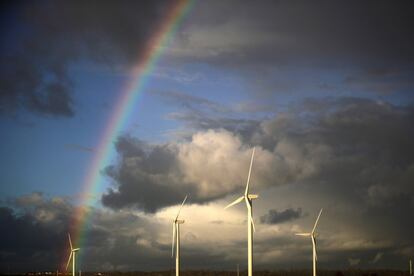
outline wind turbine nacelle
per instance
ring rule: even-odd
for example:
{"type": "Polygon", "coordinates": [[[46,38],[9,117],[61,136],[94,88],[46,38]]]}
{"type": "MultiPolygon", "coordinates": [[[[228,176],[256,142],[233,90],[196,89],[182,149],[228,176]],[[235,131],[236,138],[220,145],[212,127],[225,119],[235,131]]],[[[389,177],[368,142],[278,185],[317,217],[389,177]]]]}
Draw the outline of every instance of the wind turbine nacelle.
{"type": "Polygon", "coordinates": [[[184,220],[176,220],[175,223],[180,224],[182,224],[186,221],[184,220]]]}
{"type": "Polygon", "coordinates": [[[249,193],[248,197],[250,200],[255,199],[257,199],[259,196],[260,195],[250,194],[249,193]]]}
{"type": "Polygon", "coordinates": [[[72,250],[72,252],[76,252],[80,250],[80,248],[76,248],[72,250]]]}

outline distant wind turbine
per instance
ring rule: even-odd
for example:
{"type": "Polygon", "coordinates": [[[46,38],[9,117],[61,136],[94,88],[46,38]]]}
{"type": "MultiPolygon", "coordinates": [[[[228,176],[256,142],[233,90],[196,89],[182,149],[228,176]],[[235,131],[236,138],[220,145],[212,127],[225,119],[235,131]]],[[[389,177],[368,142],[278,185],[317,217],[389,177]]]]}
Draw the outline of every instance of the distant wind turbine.
{"type": "Polygon", "coordinates": [[[72,258],[72,276],[75,276],[76,270],[76,252],[80,250],[80,248],[73,248],[71,240],[71,237],[69,233],[68,232],[68,237],[71,251],[70,253],[66,267],[66,271],[68,268],[69,264],[72,258]]]}
{"type": "Polygon", "coordinates": [[[174,246],[176,243],[176,256],[175,254],[176,262],[176,276],[179,276],[180,268],[180,224],[182,224],[186,221],[182,220],[179,220],[179,215],[182,208],[187,198],[187,196],[186,195],[180,207],[176,217],[173,221],[173,225],[172,242],[172,257],[174,257],[174,246]]]}
{"type": "Polygon", "coordinates": [[[252,276],[253,258],[253,231],[255,231],[254,220],[253,222],[252,211],[252,200],[258,198],[258,195],[253,194],[249,194],[249,184],[254,156],[255,150],[255,148],[253,148],[248,175],[246,187],[244,195],[240,197],[225,207],[225,209],[226,209],[243,201],[244,200],[246,204],[247,209],[248,241],[248,276],[252,276]]]}
{"type": "Polygon", "coordinates": [[[409,263],[409,275],[412,276],[413,275],[412,266],[412,261],[410,258],[409,263]]]}
{"type": "Polygon", "coordinates": [[[319,219],[321,215],[323,209],[321,209],[318,216],[316,220],[313,228],[311,232],[309,233],[296,233],[296,235],[301,236],[306,236],[311,237],[313,248],[313,276],[316,276],[316,263],[317,259],[316,244],[316,232],[315,232],[317,225],[319,219]]]}

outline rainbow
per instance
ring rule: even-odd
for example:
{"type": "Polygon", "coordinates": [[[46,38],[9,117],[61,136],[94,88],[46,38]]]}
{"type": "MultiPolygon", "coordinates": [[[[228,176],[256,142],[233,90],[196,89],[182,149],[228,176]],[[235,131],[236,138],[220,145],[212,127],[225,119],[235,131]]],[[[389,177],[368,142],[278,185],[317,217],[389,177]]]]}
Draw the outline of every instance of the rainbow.
{"type": "Polygon", "coordinates": [[[86,176],[83,182],[83,191],[81,192],[80,205],[74,215],[71,225],[72,240],[81,247],[85,238],[85,233],[87,228],[88,214],[88,206],[92,205],[93,197],[102,182],[101,170],[107,166],[114,154],[113,144],[125,124],[145,86],[149,75],[154,69],[165,47],[176,32],[186,14],[189,12],[194,4],[195,0],[178,0],[172,6],[164,20],[160,24],[155,34],[151,37],[132,70],[132,79],[121,93],[108,122],[101,136],[102,137],[96,151],[86,176]]]}

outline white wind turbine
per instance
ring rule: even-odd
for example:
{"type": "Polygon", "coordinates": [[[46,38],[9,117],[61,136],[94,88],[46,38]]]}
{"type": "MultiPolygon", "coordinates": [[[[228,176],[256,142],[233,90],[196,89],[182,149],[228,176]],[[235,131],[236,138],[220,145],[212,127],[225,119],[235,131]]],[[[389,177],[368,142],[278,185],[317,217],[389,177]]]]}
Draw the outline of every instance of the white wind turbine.
{"type": "Polygon", "coordinates": [[[244,200],[246,204],[247,210],[247,214],[248,236],[248,276],[252,276],[253,258],[253,231],[255,231],[255,228],[252,215],[252,200],[258,198],[258,195],[253,194],[249,194],[249,184],[254,156],[255,150],[255,148],[253,148],[248,175],[246,187],[244,195],[240,197],[225,207],[225,209],[237,204],[244,200]]]}
{"type": "Polygon", "coordinates": [[[313,228],[311,232],[309,233],[296,233],[296,235],[300,236],[304,236],[311,237],[313,248],[313,276],[316,276],[316,263],[317,259],[316,246],[316,232],[315,232],[317,225],[319,219],[321,215],[323,209],[321,209],[318,216],[316,220],[313,228]]]}
{"type": "Polygon", "coordinates": [[[174,257],[174,246],[176,243],[176,256],[175,254],[176,260],[176,276],[179,276],[180,266],[180,224],[182,224],[186,221],[182,220],[179,220],[179,215],[182,208],[187,198],[187,196],[186,195],[180,207],[176,217],[173,221],[173,225],[172,242],[172,257],[174,257]]]}
{"type": "Polygon", "coordinates": [[[75,276],[76,268],[76,252],[80,250],[80,248],[73,248],[71,240],[71,237],[69,233],[68,232],[68,237],[71,251],[70,253],[66,267],[66,271],[68,268],[69,264],[72,258],[72,276],[75,276]]]}

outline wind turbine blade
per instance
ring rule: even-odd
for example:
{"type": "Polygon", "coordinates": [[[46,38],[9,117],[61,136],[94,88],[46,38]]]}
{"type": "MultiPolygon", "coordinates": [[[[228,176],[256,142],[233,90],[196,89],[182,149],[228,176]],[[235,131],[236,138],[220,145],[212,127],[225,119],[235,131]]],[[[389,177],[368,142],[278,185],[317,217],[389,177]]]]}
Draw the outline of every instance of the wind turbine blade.
{"type": "Polygon", "coordinates": [[[72,257],[73,252],[71,250],[71,252],[68,259],[66,267],[66,271],[68,268],[69,264],[72,257]]]}
{"type": "Polygon", "coordinates": [[[312,234],[310,233],[295,233],[295,235],[300,236],[309,236],[312,234]]]}
{"type": "Polygon", "coordinates": [[[72,245],[70,233],[68,233],[68,237],[71,250],[73,250],[73,246],[72,245]]]}
{"type": "Polygon", "coordinates": [[[250,212],[249,215],[250,223],[251,223],[253,227],[253,230],[255,233],[256,229],[255,231],[255,226],[252,215],[250,212]]]}
{"type": "Polygon", "coordinates": [[[251,223],[253,227],[253,231],[255,232],[255,227],[252,215],[252,208],[251,201],[246,197],[244,197],[246,205],[246,207],[249,211],[248,214],[248,218],[249,222],[247,223],[251,223]]]}
{"type": "Polygon", "coordinates": [[[321,208],[321,209],[318,216],[316,220],[313,228],[312,232],[313,234],[317,226],[318,221],[321,215],[323,208],[321,208]]]}
{"type": "Polygon", "coordinates": [[[172,240],[172,253],[171,257],[173,258],[174,256],[175,240],[175,229],[176,225],[177,224],[173,223],[173,227],[172,240]]]}
{"type": "Polygon", "coordinates": [[[255,149],[255,148],[254,146],[251,158],[249,170],[247,182],[245,192],[245,196],[249,195],[248,194],[249,188],[249,184],[251,173],[252,166],[254,157],[255,149]]]}
{"type": "Polygon", "coordinates": [[[314,236],[312,236],[313,251],[314,257],[315,255],[315,259],[317,262],[317,258],[316,245],[316,240],[314,236]]]}
{"type": "Polygon", "coordinates": [[[180,207],[176,217],[176,221],[178,219],[180,212],[186,200],[188,195],[186,195],[180,207]]]}
{"type": "Polygon", "coordinates": [[[245,197],[246,196],[242,196],[240,197],[225,207],[224,209],[226,209],[241,202],[245,197]]]}

